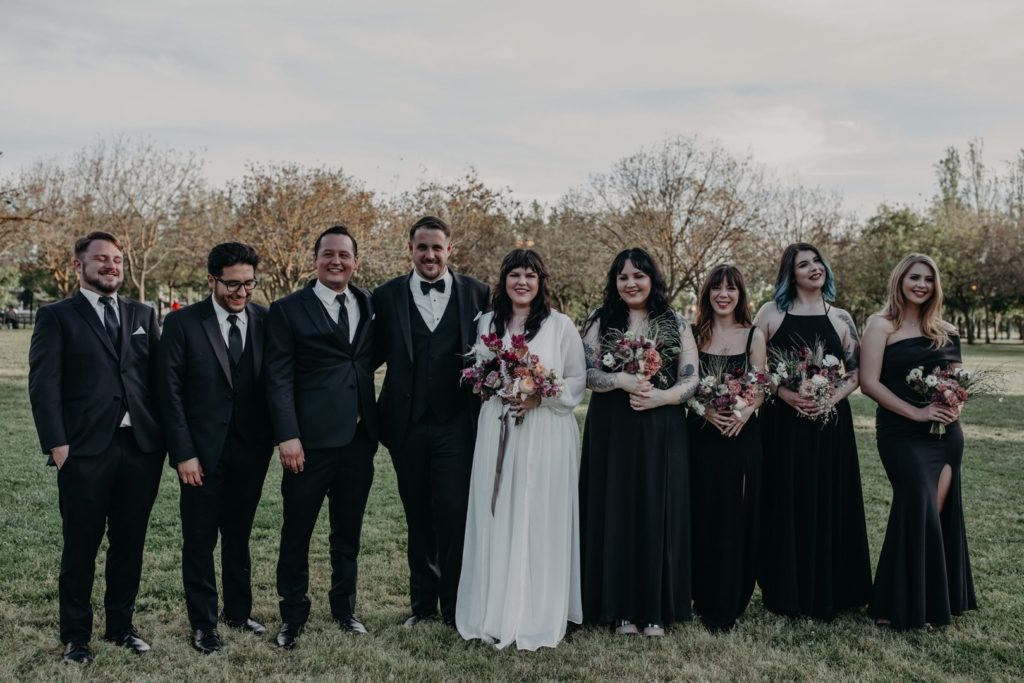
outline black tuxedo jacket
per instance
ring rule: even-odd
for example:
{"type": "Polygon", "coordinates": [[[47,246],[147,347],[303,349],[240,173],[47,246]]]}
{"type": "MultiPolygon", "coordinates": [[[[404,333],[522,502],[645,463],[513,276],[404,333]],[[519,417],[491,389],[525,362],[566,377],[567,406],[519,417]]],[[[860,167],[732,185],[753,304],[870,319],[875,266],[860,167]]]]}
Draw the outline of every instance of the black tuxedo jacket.
{"type": "MultiPolygon", "coordinates": [[[[410,287],[411,273],[391,280],[375,289],[373,295],[374,307],[377,312],[377,342],[375,366],[386,363],[387,370],[379,402],[379,410],[381,421],[381,442],[390,450],[402,445],[410,422],[413,373],[413,346],[411,328],[410,287]]],[[[461,350],[467,353],[477,340],[477,319],[487,309],[489,290],[487,285],[473,278],[453,273],[453,290],[457,293],[461,350]]]]}
{"type": "Polygon", "coordinates": [[[246,433],[246,443],[253,445],[256,456],[269,456],[273,446],[262,370],[267,309],[253,303],[247,303],[247,344],[251,344],[257,391],[256,396],[235,396],[228,351],[220,330],[213,304],[208,298],[166,316],[160,347],[158,384],[160,412],[171,465],[198,457],[205,471],[212,472],[219,461],[235,410],[240,410],[238,426],[246,433]]]}
{"type": "Polygon", "coordinates": [[[155,310],[148,306],[119,296],[120,338],[119,355],[115,350],[98,315],[80,291],[72,297],[39,309],[29,351],[29,396],[42,451],[48,454],[55,447],[68,444],[70,457],[94,456],[104,452],[110,444],[127,408],[137,444],[143,452],[162,452],[163,446],[155,398],[157,354],[160,332],[155,310]]]}
{"type": "Polygon", "coordinates": [[[353,342],[342,338],[313,290],[314,280],[301,290],[274,302],[269,311],[264,359],[266,385],[275,441],[279,443],[294,438],[300,438],[304,448],[320,449],[341,447],[351,442],[355,434],[358,415],[372,440],[377,440],[377,414],[374,399],[374,377],[373,352],[375,332],[374,309],[368,291],[349,284],[349,288],[360,308],[360,320],[353,342]]]}

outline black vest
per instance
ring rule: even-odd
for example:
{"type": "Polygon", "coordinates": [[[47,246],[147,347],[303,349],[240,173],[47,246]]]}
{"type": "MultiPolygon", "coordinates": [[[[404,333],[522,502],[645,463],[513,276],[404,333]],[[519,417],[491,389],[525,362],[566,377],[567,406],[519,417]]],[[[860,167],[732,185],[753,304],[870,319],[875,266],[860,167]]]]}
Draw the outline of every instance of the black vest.
{"type": "Polygon", "coordinates": [[[452,293],[442,318],[432,333],[427,326],[412,296],[409,297],[411,329],[413,348],[413,378],[411,418],[414,423],[429,413],[439,421],[446,421],[463,408],[464,395],[460,387],[460,373],[463,366],[461,336],[459,325],[457,291],[453,285],[452,293]]]}
{"type": "Polygon", "coordinates": [[[231,437],[247,445],[256,443],[259,435],[252,433],[253,425],[265,424],[266,403],[262,388],[258,383],[254,365],[253,345],[250,332],[251,324],[247,326],[246,341],[242,355],[237,365],[231,363],[232,383],[232,400],[231,437]]]}

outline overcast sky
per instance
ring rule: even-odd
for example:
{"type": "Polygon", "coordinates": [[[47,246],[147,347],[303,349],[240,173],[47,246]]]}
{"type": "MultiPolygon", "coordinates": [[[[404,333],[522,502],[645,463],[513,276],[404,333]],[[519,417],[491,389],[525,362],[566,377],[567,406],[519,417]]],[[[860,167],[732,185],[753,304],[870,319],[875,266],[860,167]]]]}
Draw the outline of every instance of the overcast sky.
{"type": "Polygon", "coordinates": [[[216,183],[242,176],[247,161],[286,161],[342,167],[377,191],[407,190],[422,178],[447,181],[473,165],[487,184],[510,186],[519,198],[551,201],[626,155],[679,133],[718,140],[740,155],[748,150],[768,168],[804,183],[842,190],[849,208],[867,215],[880,201],[921,203],[935,191],[932,166],[946,147],[983,136],[988,164],[998,168],[1024,146],[1024,1],[737,0],[445,2],[244,1],[148,2],[0,0],[0,174],[6,175],[41,158],[65,155],[115,133],[142,134],[168,146],[202,151],[206,176],[216,183]]]}

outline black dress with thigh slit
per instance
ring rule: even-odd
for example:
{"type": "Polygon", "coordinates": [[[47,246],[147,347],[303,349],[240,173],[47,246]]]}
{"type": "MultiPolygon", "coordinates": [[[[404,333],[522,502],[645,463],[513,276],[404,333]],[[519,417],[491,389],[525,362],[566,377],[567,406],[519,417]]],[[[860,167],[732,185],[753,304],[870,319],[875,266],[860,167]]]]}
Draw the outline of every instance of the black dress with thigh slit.
{"type": "MultiPolygon", "coordinates": [[[[879,406],[876,413],[877,445],[882,462],[893,489],[889,520],[878,564],[869,610],[872,618],[887,620],[898,629],[949,624],[952,616],[977,607],[968,553],[961,493],[961,463],[963,455],[963,435],[959,421],[948,425],[944,435],[930,434],[930,423],[913,421],[879,406]],[[951,468],[951,483],[942,511],[937,506],[937,491],[940,474],[947,465],[951,468]]],[[[961,361],[959,338],[954,336],[947,345],[934,350],[928,337],[905,339],[887,346],[884,353],[880,381],[899,398],[918,406],[926,405],[905,381],[913,368],[922,367],[925,374],[961,361]]]]}

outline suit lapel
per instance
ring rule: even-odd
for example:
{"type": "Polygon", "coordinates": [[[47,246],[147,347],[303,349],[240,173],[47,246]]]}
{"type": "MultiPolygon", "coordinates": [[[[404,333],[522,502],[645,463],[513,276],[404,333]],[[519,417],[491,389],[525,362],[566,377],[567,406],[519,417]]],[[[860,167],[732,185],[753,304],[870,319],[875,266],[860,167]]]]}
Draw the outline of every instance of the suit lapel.
{"type": "Polygon", "coordinates": [[[355,297],[360,310],[360,320],[354,336],[352,345],[353,351],[359,348],[371,321],[373,316],[373,310],[370,297],[362,290],[350,285],[349,290],[355,297]]]}
{"type": "Polygon", "coordinates": [[[476,323],[472,298],[461,277],[453,272],[453,290],[458,290],[459,328],[462,334],[462,352],[472,348],[476,341],[476,323]]]}
{"type": "Polygon", "coordinates": [[[124,359],[130,344],[132,334],[135,328],[135,307],[129,305],[125,299],[118,296],[120,324],[120,359],[124,359]]]}
{"type": "Polygon", "coordinates": [[[263,322],[256,307],[252,304],[247,304],[247,314],[250,334],[249,339],[252,346],[254,365],[254,370],[257,377],[261,376],[262,360],[262,326],[263,322]]]}
{"type": "Polygon", "coordinates": [[[227,350],[212,303],[208,298],[203,302],[201,312],[202,326],[227,381],[229,386],[233,386],[227,350]]]}
{"type": "Polygon", "coordinates": [[[398,321],[401,335],[406,347],[410,361],[413,361],[413,348],[411,334],[410,301],[411,296],[410,289],[410,283],[413,276],[410,274],[397,294],[397,305],[398,321]]]}
{"type": "Polygon", "coordinates": [[[302,293],[303,303],[306,310],[314,325],[321,334],[334,334],[337,336],[328,320],[328,314],[313,289],[311,284],[302,293]]]}
{"type": "Polygon", "coordinates": [[[84,294],[79,291],[73,299],[72,304],[88,325],[99,338],[101,342],[110,354],[116,358],[117,354],[96,312],[93,308],[84,294]]]}

